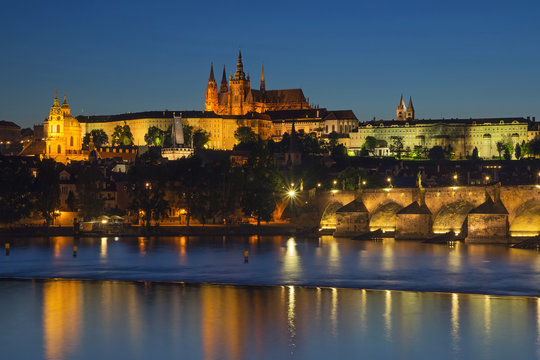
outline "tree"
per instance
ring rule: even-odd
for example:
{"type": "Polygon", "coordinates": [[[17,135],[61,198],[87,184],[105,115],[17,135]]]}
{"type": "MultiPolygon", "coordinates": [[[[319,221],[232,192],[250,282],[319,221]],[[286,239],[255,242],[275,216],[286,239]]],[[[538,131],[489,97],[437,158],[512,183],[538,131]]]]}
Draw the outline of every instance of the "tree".
{"type": "Polygon", "coordinates": [[[148,130],[147,134],[145,134],[144,139],[147,145],[150,146],[157,146],[159,147],[163,146],[165,138],[165,131],[164,131],[159,128],[155,126],[151,126],[148,130]]]}
{"type": "Polygon", "coordinates": [[[517,160],[518,158],[518,160],[522,158],[522,150],[520,145],[518,144],[516,144],[515,149],[515,156],[517,160]]]}
{"type": "Polygon", "coordinates": [[[76,198],[73,192],[73,191],[70,190],[68,194],[68,196],[66,200],[66,204],[69,210],[73,212],[76,211],[77,211],[77,205],[76,198]]]}
{"type": "Polygon", "coordinates": [[[374,155],[373,154],[377,145],[377,141],[375,137],[371,136],[367,136],[363,145],[362,144],[362,149],[366,149],[370,155],[374,155]]]}
{"type": "Polygon", "coordinates": [[[202,129],[197,129],[193,134],[193,148],[199,150],[203,148],[209,141],[210,140],[209,133],[202,129]]]}
{"type": "Polygon", "coordinates": [[[35,207],[36,209],[45,221],[47,226],[49,226],[55,217],[55,212],[58,208],[60,204],[59,170],[55,161],[51,159],[44,159],[38,164],[37,171],[37,175],[33,187],[33,193],[35,201],[35,207]]]}
{"type": "Polygon", "coordinates": [[[82,218],[88,220],[103,215],[105,201],[102,197],[101,192],[105,184],[105,180],[103,174],[97,166],[92,165],[82,168],[77,175],[77,204],[79,209],[79,213],[82,218]]]}
{"type": "Polygon", "coordinates": [[[304,153],[312,155],[317,155],[321,154],[321,148],[319,140],[316,133],[312,132],[304,135],[299,136],[299,143],[301,144],[302,150],[304,153]]]}
{"type": "Polygon", "coordinates": [[[241,203],[242,209],[245,215],[253,217],[257,220],[258,227],[261,221],[270,221],[274,212],[278,198],[278,192],[281,187],[281,180],[274,163],[273,159],[266,146],[262,145],[251,153],[244,168],[244,178],[242,190],[241,203]]]}
{"type": "Polygon", "coordinates": [[[83,147],[87,149],[90,141],[90,135],[92,135],[94,145],[97,147],[101,147],[107,145],[109,141],[108,136],[104,130],[100,129],[95,129],[90,132],[91,133],[86,133],[83,139],[83,147]]]}
{"type": "Polygon", "coordinates": [[[144,163],[138,163],[131,168],[128,174],[128,188],[132,197],[132,202],[129,207],[140,215],[142,212],[143,225],[148,229],[151,225],[153,219],[157,225],[160,220],[166,217],[169,204],[165,197],[165,177],[162,172],[163,168],[144,163]]]}
{"type": "Polygon", "coordinates": [[[33,177],[25,166],[10,161],[0,162],[0,223],[11,224],[30,214],[32,203],[31,191],[32,187],[33,177]]]}
{"type": "Polygon", "coordinates": [[[478,160],[479,158],[478,150],[476,146],[473,150],[472,155],[472,160],[478,160]]]}
{"type": "Polygon", "coordinates": [[[441,146],[435,146],[431,148],[428,153],[428,158],[433,161],[444,160],[445,158],[445,152],[441,146]]]}
{"type": "Polygon", "coordinates": [[[499,154],[499,158],[501,161],[502,157],[502,154],[506,148],[506,144],[503,141],[499,141],[496,143],[497,151],[499,154]]]}
{"type": "Polygon", "coordinates": [[[337,132],[333,131],[328,136],[329,141],[328,144],[328,150],[331,154],[332,153],[339,143],[339,135],[337,132]]]}
{"type": "Polygon", "coordinates": [[[122,125],[117,125],[114,129],[112,136],[112,145],[115,146],[129,146],[133,145],[134,139],[130,129],[129,125],[120,126],[122,125]]]}
{"type": "Polygon", "coordinates": [[[356,168],[348,166],[345,170],[344,170],[339,173],[338,178],[341,184],[342,184],[343,190],[355,190],[357,183],[358,185],[359,172],[356,168]]]}
{"type": "Polygon", "coordinates": [[[505,147],[504,150],[504,155],[503,155],[505,160],[511,160],[511,154],[508,147],[505,147]]]}
{"type": "Polygon", "coordinates": [[[252,129],[251,127],[247,126],[242,126],[238,127],[234,134],[235,140],[236,138],[237,143],[253,143],[257,141],[258,137],[252,129]]]}
{"type": "Polygon", "coordinates": [[[184,143],[188,146],[193,146],[192,140],[193,131],[193,127],[189,125],[183,125],[184,143]]]}
{"type": "Polygon", "coordinates": [[[401,159],[401,155],[403,151],[404,147],[403,142],[403,137],[399,136],[392,136],[391,138],[392,142],[390,146],[390,151],[396,155],[397,155],[398,159],[401,159]]]}

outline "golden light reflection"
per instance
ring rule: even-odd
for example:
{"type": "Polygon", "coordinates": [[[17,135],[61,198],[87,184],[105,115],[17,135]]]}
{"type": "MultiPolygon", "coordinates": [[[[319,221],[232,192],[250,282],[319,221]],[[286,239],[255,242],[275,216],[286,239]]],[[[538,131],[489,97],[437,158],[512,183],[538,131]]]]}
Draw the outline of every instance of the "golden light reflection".
{"type": "Polygon", "coordinates": [[[392,337],[392,292],[386,289],[385,294],[385,311],[383,315],[385,328],[385,337],[387,341],[391,341],[392,337]]]}
{"type": "Polygon", "coordinates": [[[537,342],[536,340],[537,348],[537,354],[540,358],[540,298],[538,298],[537,301],[537,342]]]}
{"type": "Polygon", "coordinates": [[[180,262],[181,264],[185,264],[186,262],[187,254],[186,247],[187,243],[187,239],[186,236],[181,236],[183,237],[180,237],[178,242],[179,244],[179,248],[180,262]]]}
{"type": "Polygon", "coordinates": [[[49,281],[44,283],[43,292],[43,321],[44,343],[46,358],[56,360],[69,359],[79,345],[81,335],[83,302],[82,299],[82,286],[80,282],[76,281],[49,281]]]}
{"type": "Polygon", "coordinates": [[[361,290],[360,312],[360,323],[362,334],[366,334],[365,333],[367,329],[367,320],[366,316],[367,308],[367,291],[364,289],[361,290]]]}
{"type": "Polygon", "coordinates": [[[288,299],[287,315],[287,319],[289,335],[289,346],[292,355],[294,353],[294,349],[296,346],[295,339],[296,335],[295,312],[295,308],[296,304],[295,299],[295,286],[289,286],[288,299]]]}
{"type": "Polygon", "coordinates": [[[100,258],[104,259],[107,257],[107,253],[108,239],[107,237],[102,237],[101,239],[100,254],[100,258]]]}
{"type": "Polygon", "coordinates": [[[299,271],[300,270],[299,259],[296,248],[296,243],[295,239],[291,237],[287,240],[286,245],[286,252],[283,261],[283,266],[282,270],[284,273],[286,281],[292,281],[299,271]]]}
{"type": "Polygon", "coordinates": [[[73,238],[63,237],[57,237],[50,239],[53,243],[54,254],[54,258],[57,259],[61,257],[63,252],[64,248],[71,247],[73,244],[73,238]]]}
{"type": "Polygon", "coordinates": [[[455,352],[460,351],[459,344],[459,295],[453,292],[451,302],[451,331],[452,347],[455,352]]]}
{"type": "Polygon", "coordinates": [[[462,258],[460,249],[461,249],[462,244],[459,242],[454,242],[453,247],[448,249],[448,267],[449,271],[454,272],[460,272],[462,268],[462,258]]]}
{"type": "Polygon", "coordinates": [[[386,271],[390,271],[394,270],[395,264],[394,265],[395,257],[394,253],[395,247],[395,240],[393,239],[384,239],[382,245],[382,257],[381,266],[382,270],[386,271]]]}
{"type": "Polygon", "coordinates": [[[486,335],[486,342],[488,342],[489,343],[491,335],[491,297],[489,296],[485,296],[484,299],[484,328],[486,335]]]}
{"type": "Polygon", "coordinates": [[[138,240],[139,249],[139,253],[142,255],[145,255],[146,253],[146,243],[144,237],[139,237],[138,240]]]}
{"type": "Polygon", "coordinates": [[[338,335],[337,325],[338,323],[338,291],[336,288],[332,288],[331,309],[331,313],[332,335],[335,337],[339,336],[338,335]]]}

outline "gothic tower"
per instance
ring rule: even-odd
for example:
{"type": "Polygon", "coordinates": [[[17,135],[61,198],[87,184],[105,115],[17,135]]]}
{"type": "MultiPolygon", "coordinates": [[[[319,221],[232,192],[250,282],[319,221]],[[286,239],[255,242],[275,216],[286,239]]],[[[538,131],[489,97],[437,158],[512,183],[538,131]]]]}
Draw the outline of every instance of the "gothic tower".
{"type": "Polygon", "coordinates": [[[265,90],[265,84],[264,69],[264,65],[262,65],[262,71],[261,75],[260,90],[261,92],[265,92],[266,88],[265,90]]]}
{"type": "Polygon", "coordinates": [[[225,65],[223,68],[223,71],[221,83],[219,93],[222,94],[228,92],[228,84],[226,76],[225,65]]]}
{"type": "Polygon", "coordinates": [[[414,108],[412,102],[412,97],[410,97],[408,107],[407,105],[406,118],[408,120],[414,120],[415,114],[414,108]]]}
{"type": "Polygon", "coordinates": [[[217,85],[214,77],[213,66],[213,62],[211,65],[210,75],[207,88],[205,102],[205,111],[217,111],[218,107],[218,98],[217,85]]]}
{"type": "Polygon", "coordinates": [[[403,95],[401,95],[401,98],[398,106],[396,112],[396,120],[405,120],[406,118],[407,108],[406,110],[405,104],[403,99],[403,95]]]}
{"type": "Polygon", "coordinates": [[[233,78],[229,81],[229,114],[236,115],[242,115],[246,113],[250,109],[246,109],[245,99],[246,95],[250,90],[250,81],[248,76],[247,79],[243,69],[242,57],[240,49],[239,52],[237,64],[237,68],[233,78]]]}

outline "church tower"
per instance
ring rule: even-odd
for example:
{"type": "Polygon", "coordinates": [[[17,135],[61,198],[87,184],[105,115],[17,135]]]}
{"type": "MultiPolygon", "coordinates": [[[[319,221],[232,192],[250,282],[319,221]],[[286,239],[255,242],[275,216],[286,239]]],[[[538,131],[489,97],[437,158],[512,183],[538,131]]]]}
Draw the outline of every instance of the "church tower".
{"type": "Polygon", "coordinates": [[[65,163],[70,159],[76,159],[80,154],[82,147],[81,127],[77,119],[73,118],[70,113],[69,105],[67,102],[67,98],[64,94],[64,100],[62,105],[60,106],[56,92],[53,104],[50,110],[49,117],[44,123],[45,143],[46,141],[45,155],[46,157],[55,159],[56,161],[65,163]]]}
{"type": "Polygon", "coordinates": [[[261,92],[265,92],[266,91],[265,84],[264,67],[264,65],[262,65],[262,71],[261,75],[260,90],[261,92]]]}
{"type": "Polygon", "coordinates": [[[217,111],[218,107],[218,98],[217,85],[214,77],[213,64],[212,62],[211,66],[210,75],[207,88],[205,102],[205,111],[217,111]]]}
{"type": "Polygon", "coordinates": [[[401,95],[401,98],[398,106],[396,112],[396,120],[402,120],[400,121],[406,120],[407,108],[406,110],[405,104],[403,99],[403,95],[401,95]]]}
{"type": "Polygon", "coordinates": [[[414,120],[415,114],[414,108],[412,102],[412,97],[410,97],[408,107],[407,105],[406,118],[408,120],[414,120]]]}
{"type": "Polygon", "coordinates": [[[222,94],[228,92],[228,84],[226,76],[225,66],[224,64],[222,78],[219,93],[222,94]]]}
{"type": "Polygon", "coordinates": [[[247,79],[243,70],[242,55],[240,49],[239,52],[237,64],[237,68],[233,78],[229,81],[229,114],[236,115],[242,115],[248,112],[250,109],[246,107],[245,100],[246,95],[250,90],[250,81],[248,76],[247,79]]]}

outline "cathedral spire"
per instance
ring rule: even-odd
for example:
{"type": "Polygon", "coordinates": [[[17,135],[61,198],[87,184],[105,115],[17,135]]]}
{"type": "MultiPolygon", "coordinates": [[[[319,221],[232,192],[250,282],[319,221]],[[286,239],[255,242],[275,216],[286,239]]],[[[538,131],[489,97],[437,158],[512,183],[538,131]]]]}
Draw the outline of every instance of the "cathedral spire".
{"type": "Polygon", "coordinates": [[[243,67],[241,50],[239,49],[238,61],[237,62],[237,67],[234,78],[236,80],[245,80],[245,74],[243,70],[243,67]]]}
{"type": "Polygon", "coordinates": [[[407,114],[406,118],[412,120],[413,120],[415,116],[415,112],[412,101],[412,97],[410,97],[408,106],[407,107],[406,114],[407,114]]]}
{"type": "Polygon", "coordinates": [[[215,82],[213,67],[213,62],[211,62],[211,68],[210,73],[209,82],[215,82]]]}
{"type": "Polygon", "coordinates": [[[53,106],[59,106],[58,96],[58,92],[56,88],[54,102],[53,106]]]}
{"type": "Polygon", "coordinates": [[[223,71],[220,88],[220,93],[223,93],[228,92],[228,84],[226,75],[225,64],[223,67],[223,71]]]}
{"type": "Polygon", "coordinates": [[[264,65],[262,65],[261,81],[260,85],[260,89],[261,91],[265,91],[265,84],[264,69],[264,65]]]}
{"type": "Polygon", "coordinates": [[[405,103],[403,99],[403,95],[401,95],[401,98],[398,106],[396,112],[396,119],[399,120],[405,120],[406,114],[406,110],[405,103]]]}

